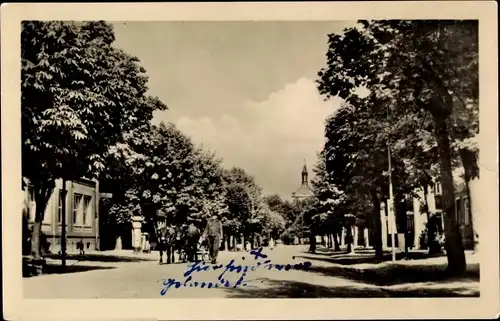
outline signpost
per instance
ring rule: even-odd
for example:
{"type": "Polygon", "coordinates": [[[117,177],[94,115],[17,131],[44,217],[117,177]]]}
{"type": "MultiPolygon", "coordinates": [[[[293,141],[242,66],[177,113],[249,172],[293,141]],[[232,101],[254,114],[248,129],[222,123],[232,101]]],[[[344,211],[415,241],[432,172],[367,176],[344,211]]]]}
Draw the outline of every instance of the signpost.
{"type": "Polygon", "coordinates": [[[112,193],[99,193],[99,197],[102,198],[112,198],[112,193]]]}
{"type": "MultiPolygon", "coordinates": [[[[389,188],[388,213],[389,224],[389,232],[391,236],[392,256],[392,262],[396,261],[396,257],[395,238],[396,228],[394,210],[393,185],[392,187],[392,167],[391,160],[390,137],[390,132],[389,130],[388,141],[388,166],[389,188]]],[[[387,105],[387,116],[390,124],[389,112],[389,108],[387,105]]]]}
{"type": "Polygon", "coordinates": [[[62,266],[65,267],[66,265],[66,179],[63,179],[61,193],[63,195],[59,196],[62,198],[61,203],[62,201],[61,208],[61,252],[62,266]]]}

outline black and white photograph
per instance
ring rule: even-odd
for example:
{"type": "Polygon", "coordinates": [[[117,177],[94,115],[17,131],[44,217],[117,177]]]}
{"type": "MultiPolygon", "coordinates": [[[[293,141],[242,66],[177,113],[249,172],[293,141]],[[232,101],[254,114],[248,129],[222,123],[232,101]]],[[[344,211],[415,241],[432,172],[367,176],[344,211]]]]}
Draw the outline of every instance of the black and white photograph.
{"type": "MultiPolygon", "coordinates": [[[[22,16],[24,5],[2,6],[2,19],[16,9],[16,29],[16,60],[7,61],[2,40],[2,70],[2,125],[17,126],[9,133],[2,129],[2,149],[3,197],[13,212],[3,211],[3,266],[14,260],[20,300],[89,299],[124,299],[141,311],[139,299],[160,300],[175,308],[175,299],[360,299],[437,299],[498,300],[498,266],[497,61],[481,57],[496,52],[496,19],[487,7],[453,17],[427,19],[379,16],[367,19],[368,9],[328,19],[268,18],[271,14],[294,4],[274,3],[276,9],[263,18],[188,19],[148,18],[143,6],[132,20],[133,13],[110,15],[112,3],[101,13],[75,15],[89,5],[75,4],[68,15],[48,19],[32,9],[22,16]],[[493,22],[492,39],[484,39],[479,12],[493,22]],[[15,86],[8,105],[3,94],[15,86]],[[17,73],[10,79],[3,72],[17,73]]],[[[498,302],[483,310],[492,317],[499,313],[498,302]]],[[[56,314],[49,309],[31,314],[46,317],[56,314]]],[[[346,303],[332,303],[330,316],[346,303]]],[[[352,304],[351,309],[363,310],[363,303],[352,304]]],[[[460,307],[459,300],[442,308],[460,307]]],[[[187,309],[205,309],[190,302],[187,309]]],[[[300,300],[287,307],[299,310],[300,300]]],[[[201,318],[216,317],[198,310],[201,318]]],[[[2,39],[8,27],[2,22],[2,39]]],[[[230,306],[218,302],[220,310],[230,306]]],[[[174,318],[184,319],[179,310],[174,318]]]]}

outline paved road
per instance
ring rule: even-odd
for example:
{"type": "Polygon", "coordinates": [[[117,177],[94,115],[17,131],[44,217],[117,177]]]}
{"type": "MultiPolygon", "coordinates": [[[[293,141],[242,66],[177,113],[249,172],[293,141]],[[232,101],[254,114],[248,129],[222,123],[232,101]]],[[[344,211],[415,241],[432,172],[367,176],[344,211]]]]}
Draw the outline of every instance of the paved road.
{"type": "MultiPolygon", "coordinates": [[[[225,267],[215,270],[196,272],[192,274],[192,279],[183,286],[186,279],[183,275],[188,268],[183,263],[158,265],[158,261],[124,262],[78,262],[77,265],[95,265],[95,270],[75,273],[46,275],[24,279],[24,292],[26,298],[186,298],[260,298],[319,297],[386,297],[395,295],[386,288],[333,273],[318,273],[317,269],[325,271],[334,266],[319,256],[315,260],[305,253],[306,247],[298,246],[280,246],[271,251],[263,249],[273,264],[293,264],[309,261],[313,264],[313,268],[308,270],[294,270],[293,268],[288,271],[262,268],[247,272],[243,284],[235,288],[233,286],[241,276],[241,273],[227,271],[222,278],[230,282],[231,286],[226,287],[218,281],[218,276],[224,271],[225,267]],[[178,289],[173,282],[163,297],[159,292],[164,289],[163,280],[174,279],[180,282],[178,289]],[[222,286],[208,288],[208,281],[222,286]],[[188,286],[197,280],[198,286],[188,286]],[[201,282],[206,282],[205,287],[201,289],[201,282]]],[[[237,252],[220,252],[218,264],[227,265],[233,258],[236,265],[255,265],[257,261],[249,253],[237,252]]],[[[463,288],[463,284],[458,284],[454,287],[463,288]]],[[[408,291],[403,288],[397,291],[408,291]]],[[[152,258],[158,254],[153,253],[152,258]]],[[[437,285],[441,289],[443,285],[437,285]]]]}
{"type": "MultiPolygon", "coordinates": [[[[227,271],[223,278],[231,283],[229,287],[218,281],[218,276],[224,271],[225,266],[215,271],[211,265],[208,271],[193,272],[192,280],[184,285],[186,279],[183,275],[189,268],[183,263],[159,265],[157,261],[143,261],[141,262],[124,262],[114,263],[92,262],[92,265],[99,265],[99,269],[76,273],[46,275],[24,279],[24,286],[25,296],[29,298],[156,298],[161,297],[160,292],[164,287],[165,279],[174,279],[182,283],[180,288],[176,288],[175,283],[171,285],[163,297],[186,297],[190,298],[203,297],[246,297],[251,296],[250,292],[258,293],[267,289],[276,289],[286,281],[298,281],[305,280],[310,284],[322,285],[336,280],[330,277],[326,278],[303,270],[296,270],[292,267],[289,271],[277,270],[273,267],[270,271],[267,266],[258,268],[254,271],[248,271],[241,285],[234,289],[234,286],[241,277],[241,273],[227,271]],[[198,286],[188,286],[195,281],[199,281],[198,286]],[[208,289],[208,282],[213,282],[213,286],[208,289]],[[201,282],[206,282],[205,288],[201,288],[201,282]],[[221,285],[215,289],[215,284],[221,285]]],[[[298,256],[304,255],[305,247],[295,247],[283,246],[272,250],[264,249],[264,253],[269,257],[265,259],[260,258],[256,261],[254,257],[248,253],[240,252],[220,252],[218,264],[227,265],[233,258],[236,265],[246,265],[251,266],[269,259],[275,264],[295,264],[308,261],[298,256]]],[[[336,286],[347,282],[342,279],[337,279],[336,286]]],[[[79,262],[80,265],[88,265],[88,262],[79,262]]],[[[286,290],[281,296],[287,296],[286,290]]]]}

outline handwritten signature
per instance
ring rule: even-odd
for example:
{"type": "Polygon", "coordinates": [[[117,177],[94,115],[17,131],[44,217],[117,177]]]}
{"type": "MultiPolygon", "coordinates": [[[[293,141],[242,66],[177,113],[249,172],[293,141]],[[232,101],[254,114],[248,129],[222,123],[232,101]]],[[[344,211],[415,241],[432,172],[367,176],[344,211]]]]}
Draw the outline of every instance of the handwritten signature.
{"type": "Polygon", "coordinates": [[[171,287],[177,288],[186,287],[215,288],[225,287],[226,288],[231,287],[235,288],[248,285],[243,281],[248,271],[255,271],[260,268],[266,268],[269,270],[283,271],[296,270],[304,270],[312,266],[311,262],[308,261],[294,264],[272,264],[271,260],[267,259],[267,255],[262,252],[262,248],[249,251],[256,263],[250,266],[246,265],[236,265],[234,258],[226,265],[221,264],[211,265],[207,265],[200,262],[193,262],[188,264],[188,268],[183,275],[185,280],[181,281],[171,278],[158,280],[162,282],[162,288],[160,292],[160,295],[164,296],[171,287]],[[211,271],[222,270],[218,277],[216,282],[207,282],[193,281],[193,273],[211,271]],[[227,272],[232,273],[236,272],[239,276],[239,278],[233,285],[227,278],[224,278],[227,272]]]}

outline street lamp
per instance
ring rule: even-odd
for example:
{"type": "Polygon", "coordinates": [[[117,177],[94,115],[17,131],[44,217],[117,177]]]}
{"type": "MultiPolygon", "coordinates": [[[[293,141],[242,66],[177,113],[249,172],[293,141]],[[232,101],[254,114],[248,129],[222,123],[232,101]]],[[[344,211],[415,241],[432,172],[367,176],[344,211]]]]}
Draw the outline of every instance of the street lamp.
{"type": "Polygon", "coordinates": [[[388,145],[388,153],[389,175],[389,197],[388,208],[389,228],[389,232],[391,236],[392,256],[392,261],[396,260],[395,237],[395,232],[396,228],[395,224],[395,220],[393,204],[393,194],[392,177],[391,158],[390,145],[388,145]]]}
{"type": "Polygon", "coordinates": [[[61,211],[61,261],[63,267],[66,267],[66,192],[67,194],[66,187],[66,179],[64,178],[63,177],[61,194],[60,198],[62,198],[61,211]]]}
{"type": "Polygon", "coordinates": [[[301,218],[301,242],[300,242],[301,244],[304,243],[304,215],[302,215],[301,218]]]}
{"type": "MultiPolygon", "coordinates": [[[[391,236],[392,256],[392,262],[396,261],[395,237],[395,229],[396,231],[393,203],[393,197],[392,174],[391,154],[390,141],[390,129],[389,127],[388,140],[388,165],[389,187],[389,198],[388,205],[387,210],[388,208],[389,228],[389,232],[391,236]]],[[[387,105],[387,117],[389,124],[390,128],[390,122],[389,105],[387,105]]]]}

